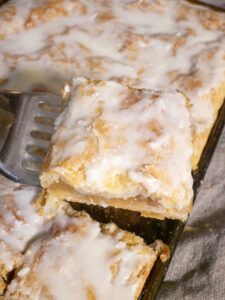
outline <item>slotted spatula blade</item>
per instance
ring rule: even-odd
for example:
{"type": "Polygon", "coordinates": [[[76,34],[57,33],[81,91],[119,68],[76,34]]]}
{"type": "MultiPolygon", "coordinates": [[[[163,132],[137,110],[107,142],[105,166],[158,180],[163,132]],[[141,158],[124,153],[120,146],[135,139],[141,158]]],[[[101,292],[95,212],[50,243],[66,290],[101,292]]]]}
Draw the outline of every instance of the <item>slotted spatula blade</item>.
{"type": "MultiPolygon", "coordinates": [[[[39,179],[39,172],[49,144],[49,141],[54,130],[54,122],[61,110],[61,97],[59,96],[48,93],[13,93],[2,91],[0,94],[0,107],[13,116],[13,122],[11,127],[8,131],[7,136],[0,151],[0,173],[12,180],[18,182],[36,186],[40,186],[39,179]]],[[[1,127],[5,125],[1,123],[1,117],[0,122],[1,127]]]]}

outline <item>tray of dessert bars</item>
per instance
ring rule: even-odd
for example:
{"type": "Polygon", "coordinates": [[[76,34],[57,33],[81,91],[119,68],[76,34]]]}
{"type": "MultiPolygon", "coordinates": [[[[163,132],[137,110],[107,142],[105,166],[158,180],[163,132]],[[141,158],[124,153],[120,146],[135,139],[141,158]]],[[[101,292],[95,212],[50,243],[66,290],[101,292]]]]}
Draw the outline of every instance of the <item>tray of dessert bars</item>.
{"type": "MultiPolygon", "coordinates": [[[[170,258],[165,262],[163,262],[158,258],[146,282],[142,292],[138,300],[150,300],[155,299],[159,288],[165,276],[180,236],[186,224],[177,220],[172,220],[168,219],[162,220],[151,219],[143,217],[138,213],[120,209],[114,209],[110,207],[105,208],[94,205],[89,205],[70,202],[72,207],[77,210],[85,210],[94,219],[103,223],[114,222],[121,228],[135,233],[143,238],[148,245],[159,239],[169,246],[170,250],[170,258]]],[[[221,135],[225,122],[225,102],[224,102],[219,112],[203,152],[197,168],[193,173],[194,183],[193,182],[194,196],[194,200],[195,200],[208,167],[213,156],[214,151],[221,135]]]]}
{"type": "MultiPolygon", "coordinates": [[[[154,244],[155,240],[160,240],[165,244],[169,246],[169,250],[165,247],[165,252],[163,251],[166,258],[164,262],[158,257],[149,276],[146,281],[141,294],[138,299],[141,300],[150,300],[155,299],[161,283],[162,283],[167,271],[180,236],[186,224],[177,220],[168,219],[160,220],[143,217],[139,212],[134,212],[123,209],[115,209],[111,207],[106,208],[95,205],[85,204],[70,202],[72,208],[77,211],[85,211],[95,220],[102,223],[115,223],[120,228],[136,234],[137,235],[143,238],[146,244],[154,244]]],[[[206,172],[214,153],[225,123],[225,100],[220,109],[216,120],[213,126],[207,142],[198,165],[198,167],[193,173],[193,184],[194,196],[193,201],[195,200],[206,172]]]]}
{"type": "MultiPolygon", "coordinates": [[[[170,252],[169,259],[165,262],[163,262],[158,258],[145,284],[141,294],[138,300],[150,300],[155,299],[160,286],[165,276],[180,236],[186,224],[180,221],[167,219],[163,220],[159,220],[142,217],[140,213],[121,209],[115,209],[111,207],[106,208],[98,206],[71,202],[70,204],[73,209],[80,211],[84,210],[94,219],[100,222],[105,223],[113,222],[121,228],[134,233],[142,237],[147,244],[151,244],[156,240],[161,240],[169,246],[170,252]]],[[[197,199],[196,198],[205,174],[212,158],[224,126],[225,122],[225,101],[220,109],[216,120],[211,131],[197,168],[193,173],[194,183],[193,182],[194,196],[193,200],[197,199]]],[[[5,2],[0,0],[0,5],[5,2]]]]}

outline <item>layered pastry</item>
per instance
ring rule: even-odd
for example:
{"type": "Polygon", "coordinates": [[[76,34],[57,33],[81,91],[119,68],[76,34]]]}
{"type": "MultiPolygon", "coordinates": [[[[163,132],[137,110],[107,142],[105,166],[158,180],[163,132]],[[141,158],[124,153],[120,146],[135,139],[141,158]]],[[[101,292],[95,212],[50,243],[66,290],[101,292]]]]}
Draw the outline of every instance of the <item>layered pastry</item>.
{"type": "Polygon", "coordinates": [[[83,78],[77,78],[73,80],[72,86],[66,85],[65,90],[70,93],[70,98],[64,110],[56,121],[56,130],[52,138],[50,148],[40,178],[42,186],[59,198],[74,201],[128,209],[138,211],[145,216],[177,218],[182,220],[186,218],[191,207],[192,193],[191,161],[192,149],[189,114],[187,100],[181,93],[168,93],[144,89],[134,89],[113,81],[87,80],[83,78]]]}
{"type": "Polygon", "coordinates": [[[99,300],[110,299],[138,299],[144,284],[154,264],[158,254],[161,254],[164,259],[168,257],[168,248],[160,242],[156,242],[152,247],[144,244],[143,240],[133,234],[119,229],[113,224],[102,225],[92,220],[87,214],[71,212],[71,216],[64,214],[58,214],[54,220],[53,225],[46,236],[34,242],[23,256],[23,265],[17,273],[15,278],[8,287],[5,299],[11,300],[16,299],[55,299],[53,300],[62,299],[68,300],[75,299],[99,300]]]}
{"type": "Polygon", "coordinates": [[[23,185],[10,181],[2,176],[0,176],[0,297],[6,290],[8,282],[12,279],[13,273],[22,267],[24,263],[24,256],[32,243],[46,234],[52,227],[55,221],[55,216],[58,214],[64,214],[64,207],[63,203],[54,208],[53,201],[49,204],[48,209],[43,207],[37,200],[39,197],[39,189],[29,186],[23,185]]]}
{"type": "Polygon", "coordinates": [[[169,258],[169,248],[160,241],[156,241],[151,245],[146,245],[143,240],[134,234],[120,229],[112,223],[104,225],[93,220],[85,212],[74,212],[67,203],[56,208],[54,199],[47,198],[45,203],[39,201],[37,189],[19,184],[15,184],[0,176],[0,296],[4,294],[3,299],[28,299],[74,299],[75,294],[77,299],[115,299],[121,297],[125,299],[137,299],[158,255],[163,262],[169,258]]]}
{"type": "Polygon", "coordinates": [[[8,274],[16,268],[18,268],[22,263],[23,257],[23,253],[31,240],[35,238],[43,229],[46,225],[46,220],[37,214],[35,207],[33,207],[32,203],[37,193],[37,189],[31,187],[25,186],[11,182],[3,177],[0,177],[0,294],[4,293],[8,279],[8,274]]]}
{"type": "Polygon", "coordinates": [[[225,22],[224,13],[220,12],[182,0],[130,0],[122,1],[118,0],[108,1],[34,0],[25,4],[20,1],[9,1],[0,8],[0,21],[2,25],[0,29],[0,80],[5,88],[25,90],[40,90],[47,89],[51,91],[56,91],[66,79],[70,79],[75,76],[81,76],[89,78],[121,81],[132,87],[167,90],[172,89],[178,89],[190,99],[190,109],[193,146],[192,168],[196,167],[214,121],[225,94],[224,74],[225,70],[225,22]]]}

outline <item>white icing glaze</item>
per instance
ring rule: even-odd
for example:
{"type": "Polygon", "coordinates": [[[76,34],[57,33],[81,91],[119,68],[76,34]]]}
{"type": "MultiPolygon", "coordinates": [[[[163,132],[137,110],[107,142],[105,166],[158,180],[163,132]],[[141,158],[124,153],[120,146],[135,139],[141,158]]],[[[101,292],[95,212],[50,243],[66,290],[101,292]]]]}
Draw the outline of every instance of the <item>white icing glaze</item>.
{"type": "MultiPolygon", "coordinates": [[[[0,59],[1,63],[0,78],[4,79],[11,78],[4,87],[28,89],[33,82],[46,84],[46,76],[37,76],[33,79],[32,74],[42,72],[43,66],[50,78],[70,78],[74,76],[81,76],[98,79],[125,78],[131,86],[158,89],[169,89],[177,88],[187,93],[191,100],[191,118],[193,130],[201,132],[212,125],[214,109],[209,98],[210,90],[217,87],[224,79],[225,64],[224,55],[225,48],[224,15],[186,2],[177,0],[125,1],[116,0],[107,2],[103,1],[78,1],[74,2],[69,0],[49,1],[32,1],[28,2],[10,1],[0,9],[0,21],[2,25],[0,31],[0,59]],[[204,58],[204,52],[216,50],[210,59],[204,58]],[[24,74],[29,74],[32,68],[31,76],[25,76],[22,86],[20,81],[24,74]]],[[[56,85],[50,87],[50,91],[57,89],[56,85]]]]}
{"type": "Polygon", "coordinates": [[[22,252],[26,246],[27,242],[39,232],[40,232],[43,224],[43,218],[38,215],[32,205],[32,201],[37,194],[37,189],[30,187],[26,186],[22,186],[9,181],[1,177],[0,188],[0,224],[1,228],[0,233],[0,240],[4,242],[7,246],[11,248],[15,251],[22,252]]]}
{"type": "MultiPolygon", "coordinates": [[[[54,222],[54,230],[50,233],[46,240],[39,240],[31,247],[24,257],[25,264],[18,274],[18,276],[10,285],[5,299],[14,299],[12,295],[17,292],[21,296],[27,296],[34,300],[50,298],[56,300],[72,300],[76,294],[76,299],[83,300],[89,299],[87,295],[90,288],[96,300],[115,299],[136,299],[136,292],[141,283],[143,276],[137,276],[138,272],[148,264],[148,270],[155,261],[156,255],[152,249],[145,246],[140,243],[135,246],[129,247],[121,240],[123,236],[124,232],[120,230],[112,234],[106,233],[102,233],[98,223],[90,220],[87,216],[70,218],[62,214],[57,216],[54,222]],[[115,263],[119,265],[114,277],[112,271],[112,267],[115,263]],[[30,280],[31,276],[34,280],[30,280]],[[143,253],[144,246],[145,252],[143,253]]],[[[114,231],[115,226],[111,225],[110,233],[114,231]]]]}
{"type": "Polygon", "coordinates": [[[25,249],[29,242],[44,230],[47,230],[48,226],[46,224],[47,220],[38,215],[33,206],[32,202],[37,193],[37,189],[32,187],[24,186],[10,181],[0,176],[0,264],[4,264],[8,271],[12,270],[12,268],[21,263],[22,257],[21,253],[25,249]]]}
{"type": "Polygon", "coordinates": [[[21,257],[19,253],[13,252],[13,250],[6,245],[3,241],[0,241],[0,263],[2,268],[3,264],[7,271],[11,271],[21,260],[21,257]]]}
{"type": "MultiPolygon", "coordinates": [[[[192,153],[189,115],[186,105],[186,101],[181,93],[167,93],[144,90],[132,90],[118,83],[111,81],[97,83],[80,78],[73,81],[71,101],[56,121],[56,131],[52,138],[52,145],[50,165],[46,171],[50,170],[46,186],[51,184],[54,179],[51,172],[55,172],[64,178],[73,178],[73,172],[79,169],[82,164],[85,170],[85,179],[78,183],[69,180],[70,184],[77,190],[92,195],[104,195],[108,197],[119,197],[126,198],[140,195],[161,201],[166,208],[175,207],[182,209],[187,207],[192,196],[191,157],[192,153]],[[126,176],[133,183],[119,185],[113,184],[119,176],[126,176]],[[71,160],[69,169],[62,163],[67,159],[71,160]],[[148,167],[153,168],[158,172],[145,172],[148,167]],[[94,152],[89,159],[85,153],[89,151],[94,152]],[[94,144],[88,145],[90,138],[94,140],[94,144]],[[133,98],[136,103],[129,103],[133,98]],[[108,187],[108,184],[112,184],[114,188],[108,187]],[[167,196],[171,201],[166,201],[167,196]]],[[[41,177],[42,183],[45,187],[45,171],[41,177]]]]}
{"type": "Polygon", "coordinates": [[[129,247],[122,241],[125,231],[120,230],[113,224],[107,225],[108,231],[102,233],[100,225],[85,214],[71,212],[66,214],[63,208],[54,216],[41,216],[36,212],[32,202],[37,193],[36,189],[11,182],[1,176],[0,181],[0,265],[10,271],[16,267],[18,271],[14,279],[7,289],[4,299],[19,299],[24,295],[30,299],[48,299],[50,294],[54,300],[61,299],[72,300],[75,294],[77,299],[87,299],[88,288],[92,288],[97,300],[106,299],[116,299],[120,297],[124,299],[136,299],[137,290],[148,274],[137,276],[141,269],[148,265],[149,272],[156,258],[156,254],[151,247],[145,246],[141,239],[135,246],[129,247]],[[112,268],[113,263],[118,263],[118,271],[113,278],[112,268]],[[30,280],[30,274],[34,275],[35,280],[30,280]]]}

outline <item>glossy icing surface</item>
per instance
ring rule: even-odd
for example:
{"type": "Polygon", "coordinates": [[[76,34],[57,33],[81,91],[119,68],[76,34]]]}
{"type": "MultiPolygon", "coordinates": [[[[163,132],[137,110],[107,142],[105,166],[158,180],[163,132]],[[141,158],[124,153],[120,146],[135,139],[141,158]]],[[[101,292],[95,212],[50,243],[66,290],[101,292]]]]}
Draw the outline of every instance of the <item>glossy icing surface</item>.
{"type": "Polygon", "coordinates": [[[49,163],[41,176],[41,183],[45,188],[55,183],[55,173],[64,181],[83,194],[120,198],[126,199],[130,197],[140,196],[158,201],[167,208],[175,207],[181,210],[189,205],[192,197],[191,155],[192,151],[189,114],[186,105],[186,99],[181,93],[167,93],[149,90],[142,90],[132,89],[113,81],[105,81],[87,80],[83,78],[78,78],[73,81],[71,93],[71,99],[68,105],[56,121],[56,131],[52,138],[52,147],[50,152],[49,163]]]}
{"type": "Polygon", "coordinates": [[[21,254],[26,248],[30,240],[40,233],[44,228],[46,220],[37,214],[32,204],[32,202],[37,194],[37,189],[32,187],[24,186],[9,181],[1,176],[0,179],[0,249],[1,247],[0,256],[0,264],[4,264],[9,271],[16,265],[20,263],[22,258],[21,254]]]}
{"type": "Polygon", "coordinates": [[[39,214],[39,207],[32,203],[38,193],[36,189],[11,182],[0,176],[0,277],[16,268],[15,278],[8,287],[4,299],[67,299],[81,299],[94,299],[89,297],[94,294],[96,299],[115,299],[122,295],[126,299],[135,299],[148,275],[155,261],[157,252],[150,247],[145,245],[142,239],[130,233],[118,229],[114,224],[102,225],[94,221],[86,213],[77,213],[63,208],[54,215],[47,214],[43,215],[39,214]]]}
{"type": "Polygon", "coordinates": [[[77,299],[81,300],[92,299],[136,299],[136,293],[141,283],[148,273],[154,262],[156,257],[155,252],[150,248],[141,244],[141,239],[137,244],[132,246],[132,237],[126,240],[131,242],[128,246],[124,237],[124,232],[116,229],[114,225],[109,225],[103,229],[97,222],[92,221],[86,216],[68,219],[70,218],[61,215],[57,217],[54,229],[46,240],[39,241],[34,244],[27,253],[24,266],[20,271],[17,278],[11,284],[6,295],[6,299],[17,299],[16,297],[27,297],[32,300],[45,299],[66,300],[77,299]]]}
{"type": "Polygon", "coordinates": [[[123,81],[133,87],[157,89],[178,89],[187,94],[191,102],[190,108],[191,112],[192,130],[196,132],[201,132],[212,125],[213,120],[214,108],[210,98],[210,92],[217,88],[224,80],[225,64],[224,56],[225,48],[225,21],[224,14],[220,13],[182,1],[174,0],[114,1],[83,1],[53,0],[39,1],[10,1],[0,9],[0,21],[2,25],[0,31],[0,58],[1,64],[0,77],[5,87],[28,89],[40,83],[44,84],[48,83],[50,91],[58,88],[55,82],[77,76],[100,79],[111,79],[123,81]]]}

